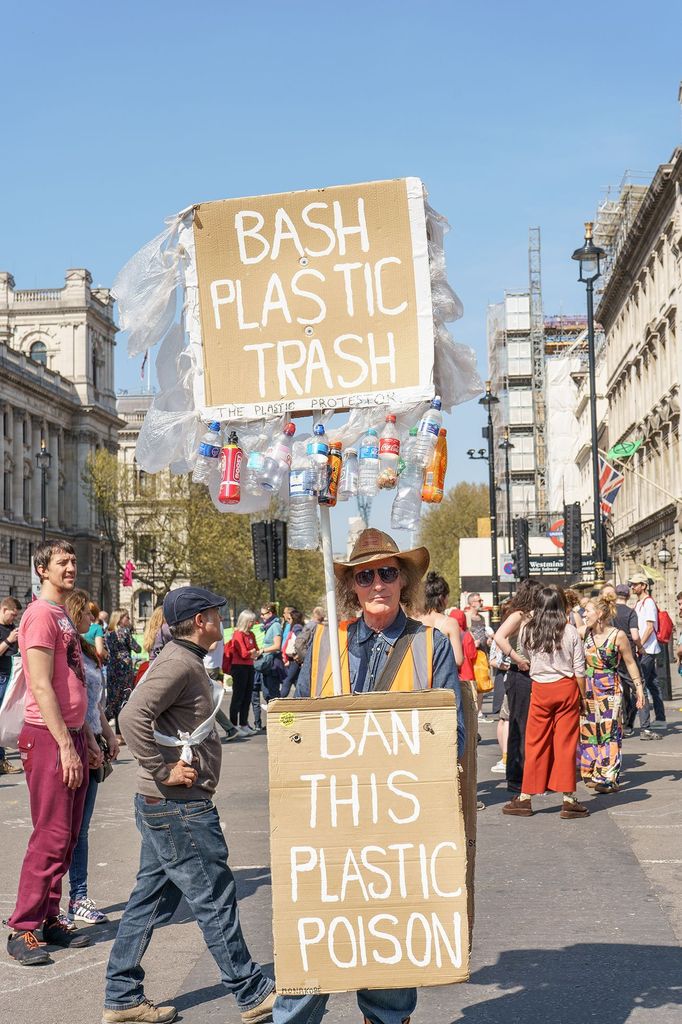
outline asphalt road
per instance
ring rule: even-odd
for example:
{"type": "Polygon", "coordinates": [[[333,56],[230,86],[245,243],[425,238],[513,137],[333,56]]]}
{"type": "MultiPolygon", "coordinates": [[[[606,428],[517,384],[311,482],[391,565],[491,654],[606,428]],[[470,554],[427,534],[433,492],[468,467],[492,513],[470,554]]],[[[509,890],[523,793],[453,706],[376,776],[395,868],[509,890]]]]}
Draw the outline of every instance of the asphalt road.
{"type": "MultiPolygon", "coordinates": [[[[499,813],[506,794],[502,780],[488,771],[498,757],[494,725],[483,725],[479,757],[479,796],[487,806],[479,815],[475,934],[471,981],[463,985],[423,989],[413,1023],[517,1024],[574,1024],[597,1019],[602,1024],[678,1024],[682,1017],[682,714],[680,697],[668,705],[669,728],[662,743],[625,740],[626,785],[615,798],[582,793],[593,812],[588,820],[561,821],[557,796],[533,800],[539,813],[529,819],[512,819],[499,813]]],[[[88,949],[56,953],[53,967],[21,968],[0,949],[0,1020],[20,1024],[100,1024],[104,973],[111,941],[136,874],[139,845],[132,812],[134,765],[125,754],[112,777],[101,787],[90,833],[90,895],[111,915],[111,924],[92,928],[95,943],[88,949]]],[[[217,803],[230,849],[230,861],[238,881],[243,927],[253,955],[271,972],[272,953],[265,736],[226,743],[217,803]]],[[[217,970],[190,915],[182,905],[174,922],[156,933],[145,960],[147,994],[155,1001],[174,1001],[185,1024],[239,1024],[235,1001],[223,994],[217,970]]],[[[23,777],[0,777],[0,819],[3,873],[0,895],[0,918],[12,910],[19,868],[31,827],[23,777]]],[[[327,1021],[361,1021],[353,996],[331,998],[327,1021]]]]}

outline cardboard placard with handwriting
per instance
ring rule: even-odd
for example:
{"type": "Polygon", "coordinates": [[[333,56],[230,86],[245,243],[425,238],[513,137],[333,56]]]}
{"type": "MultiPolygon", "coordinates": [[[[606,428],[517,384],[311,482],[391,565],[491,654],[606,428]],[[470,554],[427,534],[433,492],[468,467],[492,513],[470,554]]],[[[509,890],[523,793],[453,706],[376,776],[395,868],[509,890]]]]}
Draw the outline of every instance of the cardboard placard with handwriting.
{"type": "Polygon", "coordinates": [[[455,700],[451,691],[435,690],[417,693],[378,693],[313,700],[275,701],[268,706],[268,731],[273,919],[277,992],[288,995],[449,984],[466,980],[469,972],[465,839],[458,784],[455,700]]]}
{"type": "Polygon", "coordinates": [[[416,178],[401,179],[204,203],[195,207],[186,278],[191,297],[188,330],[200,372],[195,377],[197,404],[204,418],[226,420],[307,411],[417,402],[433,397],[434,340],[423,184],[416,178]]]}

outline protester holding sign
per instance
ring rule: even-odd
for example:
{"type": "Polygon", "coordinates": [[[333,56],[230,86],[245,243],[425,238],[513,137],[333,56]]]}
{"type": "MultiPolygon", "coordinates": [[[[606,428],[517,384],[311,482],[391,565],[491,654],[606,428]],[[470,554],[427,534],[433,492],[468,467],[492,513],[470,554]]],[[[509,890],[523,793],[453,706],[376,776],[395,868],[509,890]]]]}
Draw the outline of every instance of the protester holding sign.
{"type": "MultiPolygon", "coordinates": [[[[410,692],[438,687],[454,689],[457,703],[457,748],[460,758],[464,749],[465,729],[458,675],[451,644],[447,636],[406,616],[400,605],[414,605],[418,586],[429,564],[429,552],[423,547],[401,552],[392,537],[375,529],[366,529],[360,535],[347,562],[334,562],[338,598],[347,611],[360,610],[360,617],[339,624],[343,693],[410,692]]],[[[366,1019],[374,1024],[395,1024],[408,1019],[416,1006],[417,992],[415,988],[362,989],[357,992],[358,1004],[366,1019]]],[[[333,690],[328,627],[319,626],[298,679],[297,697],[331,697],[333,690]]],[[[274,1024],[320,1024],[329,995],[317,992],[300,996],[278,996],[273,1013],[274,1024]]]]}
{"type": "Polygon", "coordinates": [[[136,688],[121,715],[121,724],[129,749],[138,761],[137,793],[135,797],[136,822],[142,838],[139,876],[123,915],[109,960],[103,1024],[130,1022],[165,1024],[175,1019],[177,1012],[173,1006],[156,1007],[145,998],[141,962],[155,927],[169,923],[183,896],[194,913],[207,945],[219,967],[223,984],[236,998],[244,1024],[255,1024],[269,1019],[274,1001],[273,983],[251,958],[240,926],[234,878],[227,863],[228,852],[213,798],[220,774],[221,746],[215,731],[215,717],[224,691],[210,681],[203,662],[206,653],[223,634],[219,610],[226,599],[199,587],[181,587],[169,592],[164,599],[164,615],[173,637],[152,664],[142,685],[136,688]]]}

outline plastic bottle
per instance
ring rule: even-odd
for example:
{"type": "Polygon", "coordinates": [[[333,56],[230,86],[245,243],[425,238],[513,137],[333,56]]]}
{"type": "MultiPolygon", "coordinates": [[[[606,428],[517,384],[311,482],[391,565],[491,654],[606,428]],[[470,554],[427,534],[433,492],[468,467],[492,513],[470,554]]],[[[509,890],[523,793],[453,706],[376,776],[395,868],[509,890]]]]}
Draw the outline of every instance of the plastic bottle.
{"type": "Polygon", "coordinates": [[[432,401],[429,409],[424,413],[417,427],[417,442],[415,446],[415,456],[420,460],[423,467],[428,465],[436,445],[442,423],[441,402],[440,397],[435,397],[432,401]]]}
{"type": "Polygon", "coordinates": [[[317,511],[317,502],[314,490],[313,469],[305,455],[292,464],[289,482],[289,494],[290,498],[287,537],[288,547],[297,550],[312,550],[319,548],[319,521],[317,511]]]}
{"type": "Polygon", "coordinates": [[[424,502],[437,504],[441,502],[444,494],[444,484],[447,465],[447,450],[446,429],[441,428],[436,446],[431,460],[426,469],[421,495],[424,502]]]}
{"type": "Polygon", "coordinates": [[[214,421],[209,424],[208,430],[203,436],[198,446],[196,460],[192,476],[194,483],[208,483],[213,471],[218,469],[218,462],[221,451],[221,441],[220,437],[221,427],[219,421],[214,421]]]}
{"type": "Polygon", "coordinates": [[[338,501],[346,501],[357,496],[358,490],[358,458],[356,448],[350,447],[344,451],[342,466],[338,490],[338,501]]]}
{"type": "Polygon", "coordinates": [[[416,426],[410,429],[409,437],[403,449],[402,461],[403,465],[398,480],[397,493],[392,506],[391,517],[391,525],[393,529],[415,529],[419,522],[421,509],[421,496],[424,472],[420,459],[414,455],[418,439],[416,426]]]}
{"type": "Polygon", "coordinates": [[[386,424],[379,439],[379,464],[378,487],[384,489],[390,489],[396,486],[398,475],[398,467],[400,456],[400,441],[396,426],[396,416],[389,413],[386,417],[386,424]]]}
{"type": "Polygon", "coordinates": [[[326,484],[329,446],[326,440],[324,425],[316,424],[313,431],[313,435],[307,444],[306,451],[310,464],[313,476],[313,484],[315,493],[319,494],[324,488],[326,484]]]}
{"type": "Polygon", "coordinates": [[[231,505],[239,503],[241,495],[241,471],[243,456],[243,449],[239,446],[236,432],[232,431],[229,435],[227,445],[222,449],[220,459],[220,468],[221,476],[218,493],[218,502],[231,505]]]}
{"type": "Polygon", "coordinates": [[[340,441],[330,442],[326,471],[326,482],[318,497],[318,503],[333,507],[337,504],[339,482],[342,464],[342,446],[340,441]]]}
{"type": "Polygon", "coordinates": [[[296,429],[294,423],[288,422],[284,427],[282,433],[273,439],[272,443],[266,451],[261,472],[259,478],[260,489],[271,492],[275,492],[279,490],[289,470],[291,463],[291,457],[292,439],[296,429]]]}
{"type": "Polygon", "coordinates": [[[243,488],[246,492],[256,496],[262,496],[262,489],[259,482],[262,471],[265,456],[263,452],[259,450],[252,450],[249,454],[245,465],[242,466],[242,478],[241,483],[243,488]]]}
{"type": "Polygon", "coordinates": [[[370,498],[376,495],[378,488],[377,480],[379,468],[378,445],[379,445],[377,431],[370,427],[361,440],[358,456],[358,494],[370,498]]]}

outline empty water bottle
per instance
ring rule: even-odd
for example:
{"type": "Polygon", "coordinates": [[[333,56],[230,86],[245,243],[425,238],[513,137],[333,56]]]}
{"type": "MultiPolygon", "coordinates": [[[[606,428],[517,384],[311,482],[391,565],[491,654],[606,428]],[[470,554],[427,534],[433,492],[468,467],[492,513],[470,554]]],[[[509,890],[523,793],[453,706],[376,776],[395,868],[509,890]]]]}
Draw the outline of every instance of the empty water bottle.
{"type": "Polygon", "coordinates": [[[287,536],[289,548],[300,550],[312,550],[319,548],[319,523],[317,509],[317,501],[314,489],[313,472],[308,459],[305,455],[292,464],[289,483],[289,494],[290,498],[287,536]]]}
{"type": "Polygon", "coordinates": [[[358,490],[358,458],[356,449],[350,446],[344,453],[338,491],[338,501],[345,501],[357,496],[358,490]]]}
{"type": "Polygon", "coordinates": [[[417,427],[412,427],[403,451],[402,467],[398,480],[397,493],[392,506],[391,517],[391,525],[393,529],[415,529],[419,522],[422,502],[421,496],[424,472],[420,459],[416,454],[416,450],[418,439],[417,427]]]}
{"type": "Polygon", "coordinates": [[[209,424],[207,432],[203,435],[197,450],[197,456],[192,476],[194,482],[207,484],[214,471],[217,475],[221,450],[221,427],[219,421],[214,421],[209,424]]]}
{"type": "Polygon", "coordinates": [[[379,454],[379,444],[377,431],[370,427],[361,441],[358,456],[358,493],[365,497],[371,498],[375,496],[378,490],[379,454]]]}
{"type": "Polygon", "coordinates": [[[260,487],[264,490],[271,492],[275,492],[279,490],[289,470],[291,463],[291,455],[292,439],[295,432],[295,424],[288,422],[284,427],[283,432],[277,436],[266,451],[261,472],[259,478],[260,487]]]}
{"type": "Polygon", "coordinates": [[[435,397],[432,401],[429,409],[424,413],[417,427],[417,440],[415,446],[415,456],[421,463],[424,468],[428,465],[433,454],[442,424],[441,401],[439,397],[435,397]]]}
{"type": "Polygon", "coordinates": [[[312,472],[314,491],[318,494],[323,491],[326,484],[329,447],[325,435],[325,427],[321,424],[315,424],[313,435],[306,445],[306,452],[312,472]]]}

